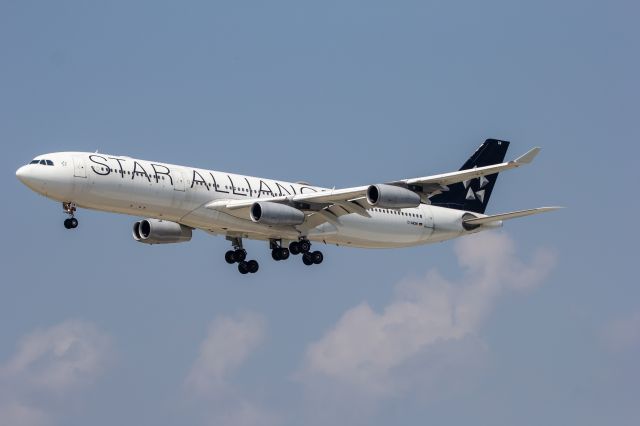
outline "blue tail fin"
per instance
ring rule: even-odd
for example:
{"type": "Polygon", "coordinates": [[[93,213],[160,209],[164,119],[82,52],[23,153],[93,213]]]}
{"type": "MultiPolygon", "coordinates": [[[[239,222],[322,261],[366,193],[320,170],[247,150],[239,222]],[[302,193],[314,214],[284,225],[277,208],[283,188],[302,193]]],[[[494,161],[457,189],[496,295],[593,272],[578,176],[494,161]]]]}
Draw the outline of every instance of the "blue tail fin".
{"type": "MultiPolygon", "coordinates": [[[[486,176],[455,184],[449,185],[449,191],[444,192],[431,197],[430,200],[432,205],[480,213],[483,214],[485,211],[498,176],[497,172],[496,174],[486,176]]],[[[487,139],[464,164],[460,170],[464,170],[491,165],[503,162],[507,150],[509,145],[509,141],[504,141],[493,139],[487,139]]]]}

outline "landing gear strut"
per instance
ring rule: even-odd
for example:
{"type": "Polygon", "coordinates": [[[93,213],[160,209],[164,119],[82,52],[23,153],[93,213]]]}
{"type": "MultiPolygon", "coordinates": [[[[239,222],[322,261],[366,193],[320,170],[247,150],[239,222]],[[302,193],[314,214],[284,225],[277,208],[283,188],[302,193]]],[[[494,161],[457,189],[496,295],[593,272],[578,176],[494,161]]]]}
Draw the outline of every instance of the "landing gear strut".
{"type": "Polygon", "coordinates": [[[304,264],[308,266],[315,264],[320,264],[323,260],[323,255],[321,251],[315,251],[311,252],[311,244],[309,240],[303,238],[299,241],[295,241],[289,244],[289,251],[294,255],[302,254],[302,259],[304,264]]]}
{"type": "Polygon", "coordinates": [[[75,203],[69,202],[62,202],[64,212],[70,216],[70,217],[64,220],[64,227],[67,229],[73,229],[77,228],[78,224],[78,220],[74,216],[76,209],[75,203]]]}
{"type": "Polygon", "coordinates": [[[290,254],[290,250],[286,247],[282,247],[280,240],[270,240],[270,247],[272,251],[272,257],[275,261],[279,261],[288,259],[290,254]]]}
{"type": "Polygon", "coordinates": [[[238,237],[227,237],[227,239],[231,241],[233,246],[233,250],[230,250],[225,253],[225,259],[227,263],[231,264],[238,263],[238,271],[242,274],[252,273],[256,273],[259,269],[259,265],[256,260],[252,260],[246,261],[247,252],[242,246],[242,239],[238,237]]]}

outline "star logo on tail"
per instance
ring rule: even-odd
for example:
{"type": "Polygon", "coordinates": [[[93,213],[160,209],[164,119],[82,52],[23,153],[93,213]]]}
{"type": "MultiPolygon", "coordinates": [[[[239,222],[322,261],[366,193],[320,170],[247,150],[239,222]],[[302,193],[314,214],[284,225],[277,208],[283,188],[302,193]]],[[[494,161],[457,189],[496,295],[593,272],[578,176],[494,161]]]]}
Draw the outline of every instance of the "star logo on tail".
{"type": "MultiPolygon", "coordinates": [[[[485,192],[485,188],[489,181],[485,176],[481,176],[481,177],[473,179],[463,181],[464,188],[467,189],[466,200],[473,200],[477,199],[482,203],[484,202],[485,192]],[[475,181],[478,181],[478,190],[474,190],[471,184],[475,181]]],[[[474,168],[478,168],[475,165],[474,168]]]]}

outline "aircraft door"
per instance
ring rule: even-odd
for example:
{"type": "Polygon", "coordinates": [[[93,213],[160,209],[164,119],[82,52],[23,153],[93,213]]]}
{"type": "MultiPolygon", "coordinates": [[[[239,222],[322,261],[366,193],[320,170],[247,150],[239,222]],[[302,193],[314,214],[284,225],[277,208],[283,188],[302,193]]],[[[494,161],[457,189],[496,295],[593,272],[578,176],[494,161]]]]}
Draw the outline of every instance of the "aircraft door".
{"type": "Polygon", "coordinates": [[[175,171],[174,184],[174,190],[184,192],[185,190],[185,184],[184,175],[182,171],[181,170],[177,170],[175,171]]]}
{"type": "Polygon", "coordinates": [[[74,177],[82,178],[86,178],[87,177],[86,172],[84,158],[80,157],[73,157],[74,171],[74,177]]]}

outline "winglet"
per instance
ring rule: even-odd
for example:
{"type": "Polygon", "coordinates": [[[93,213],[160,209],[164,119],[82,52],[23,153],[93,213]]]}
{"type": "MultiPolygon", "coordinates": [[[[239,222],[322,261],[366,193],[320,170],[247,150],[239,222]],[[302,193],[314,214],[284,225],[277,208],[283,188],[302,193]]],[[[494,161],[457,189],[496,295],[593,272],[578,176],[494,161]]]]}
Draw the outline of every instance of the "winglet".
{"type": "Polygon", "coordinates": [[[515,160],[516,163],[523,164],[528,164],[532,162],[534,158],[538,155],[542,148],[538,147],[534,147],[526,153],[515,160]]]}

